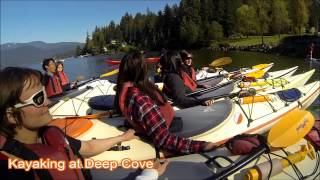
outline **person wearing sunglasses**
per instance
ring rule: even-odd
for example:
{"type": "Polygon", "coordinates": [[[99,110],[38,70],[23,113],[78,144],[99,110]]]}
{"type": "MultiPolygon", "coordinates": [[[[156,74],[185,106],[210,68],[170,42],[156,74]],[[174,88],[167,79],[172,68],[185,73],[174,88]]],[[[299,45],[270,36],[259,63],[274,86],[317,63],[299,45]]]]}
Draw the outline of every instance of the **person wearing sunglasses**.
{"type": "Polygon", "coordinates": [[[50,58],[43,60],[42,67],[45,72],[44,75],[44,82],[45,88],[47,95],[49,98],[53,98],[59,96],[63,94],[63,89],[59,78],[56,71],[56,64],[54,59],[50,58]]]}
{"type": "MultiPolygon", "coordinates": [[[[26,171],[23,169],[9,169],[8,165],[9,161],[21,160],[35,161],[41,159],[48,159],[58,161],[62,160],[66,162],[83,157],[89,157],[97,155],[109,149],[115,145],[123,141],[127,141],[136,138],[134,129],[130,129],[121,135],[115,137],[103,139],[96,139],[85,141],[81,141],[68,136],[56,127],[48,125],[52,118],[49,112],[48,106],[50,102],[47,98],[46,92],[42,84],[42,80],[43,76],[40,71],[25,68],[13,67],[8,67],[0,72],[0,165],[0,177],[3,179],[91,179],[91,175],[89,170],[81,169],[70,169],[66,165],[66,169],[62,171],[55,169],[33,169],[26,171]]],[[[159,172],[163,171],[163,166],[157,166],[154,171],[159,172]]]]}
{"type": "Polygon", "coordinates": [[[187,50],[182,50],[181,52],[180,50],[181,60],[182,58],[183,67],[185,71],[193,81],[196,81],[196,73],[192,63],[193,58],[192,54],[186,51],[187,50]]]}
{"type": "Polygon", "coordinates": [[[176,105],[182,108],[186,108],[201,105],[210,106],[215,102],[212,100],[206,100],[198,99],[194,97],[188,97],[187,94],[195,91],[198,86],[191,78],[187,75],[182,66],[182,60],[179,52],[175,51],[169,51],[160,57],[161,70],[164,81],[163,93],[167,95],[171,99],[172,99],[175,104],[176,105]]]}
{"type": "Polygon", "coordinates": [[[193,55],[185,50],[181,50],[183,51],[180,51],[180,55],[182,60],[182,65],[181,69],[185,72],[182,76],[183,79],[185,84],[193,91],[195,91],[196,90],[189,87],[191,86],[188,86],[188,83],[185,82],[189,81],[193,81],[195,85],[196,88],[206,88],[210,87],[210,84],[197,84],[196,79],[196,72],[194,68],[192,63],[193,61],[193,55]],[[184,76],[188,76],[189,77],[184,77],[184,76]]]}

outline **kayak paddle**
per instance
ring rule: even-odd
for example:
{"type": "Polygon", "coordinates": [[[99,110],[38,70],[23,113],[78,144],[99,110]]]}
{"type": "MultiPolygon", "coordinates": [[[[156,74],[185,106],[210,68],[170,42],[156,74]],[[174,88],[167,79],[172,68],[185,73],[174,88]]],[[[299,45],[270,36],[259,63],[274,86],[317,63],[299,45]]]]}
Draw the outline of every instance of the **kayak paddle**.
{"type": "MultiPolygon", "coordinates": [[[[71,116],[65,117],[65,115],[61,115],[64,116],[63,119],[78,119],[76,118],[81,119],[97,119],[101,117],[109,116],[110,114],[110,112],[105,112],[101,113],[98,113],[89,115],[81,116],[71,116]]],[[[56,118],[58,119],[53,119],[53,121],[59,119],[61,118],[56,118]]],[[[58,116],[60,115],[56,115],[54,116],[58,116]]]]}
{"type": "MultiPolygon", "coordinates": [[[[263,145],[257,149],[249,155],[240,159],[239,161],[232,163],[228,166],[223,168],[220,172],[214,171],[212,170],[214,175],[210,178],[218,180],[225,179],[230,175],[236,172],[241,169],[249,163],[259,157],[263,154],[270,151],[270,148],[274,148],[287,147],[295,144],[301,140],[311,129],[315,121],[313,115],[309,112],[304,110],[300,110],[296,109],[282,116],[278,122],[273,125],[268,135],[267,144],[263,145]]],[[[210,165],[219,163],[216,161],[217,157],[212,157],[205,163],[210,165]]],[[[219,158],[225,158],[227,161],[230,160],[225,157],[219,156],[219,158]]]]}
{"type": "Polygon", "coordinates": [[[119,71],[119,69],[115,69],[113,70],[108,72],[101,75],[100,74],[100,78],[105,77],[111,76],[117,74],[119,71]]]}
{"type": "Polygon", "coordinates": [[[212,61],[209,65],[209,66],[213,67],[217,67],[227,65],[231,63],[232,63],[232,59],[229,57],[221,57],[223,58],[216,59],[212,61]]]}

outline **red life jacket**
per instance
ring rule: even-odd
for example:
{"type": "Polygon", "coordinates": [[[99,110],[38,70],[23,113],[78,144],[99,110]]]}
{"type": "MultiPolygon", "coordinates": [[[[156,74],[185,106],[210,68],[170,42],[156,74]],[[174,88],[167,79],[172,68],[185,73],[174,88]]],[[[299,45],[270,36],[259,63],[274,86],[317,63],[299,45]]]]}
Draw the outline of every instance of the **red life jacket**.
{"type": "Polygon", "coordinates": [[[33,169],[34,174],[36,179],[41,179],[45,178],[54,179],[78,179],[82,180],[86,178],[92,178],[88,170],[76,169],[71,169],[67,166],[70,160],[77,160],[77,159],[70,146],[69,146],[64,134],[59,128],[52,126],[44,127],[45,129],[42,134],[45,144],[35,143],[37,144],[25,144],[13,139],[8,139],[0,134],[0,149],[21,159],[30,161],[33,160],[38,160],[41,158],[44,160],[50,159],[50,161],[64,161],[66,162],[64,171],[59,171],[56,169],[41,169],[43,172],[39,172],[37,169],[33,169]]]}
{"type": "Polygon", "coordinates": [[[58,72],[58,76],[61,82],[61,85],[64,86],[68,84],[69,82],[69,80],[67,76],[64,72],[65,71],[60,71],[62,72],[58,72]]]}
{"type": "Polygon", "coordinates": [[[196,81],[196,74],[194,69],[191,65],[190,67],[191,71],[191,79],[194,81],[196,81]]]}
{"type": "Polygon", "coordinates": [[[48,79],[45,89],[48,97],[51,97],[57,95],[62,94],[63,91],[57,75],[53,75],[53,76],[46,75],[48,79]]]}
{"type": "Polygon", "coordinates": [[[195,81],[193,80],[192,79],[186,72],[182,71],[181,72],[181,77],[183,81],[185,86],[189,88],[191,91],[195,91],[197,87],[197,85],[195,81]]]}
{"type": "MultiPolygon", "coordinates": [[[[134,127],[137,131],[141,132],[145,132],[140,125],[132,120],[129,116],[126,105],[125,104],[125,100],[129,92],[130,93],[136,93],[141,91],[137,88],[132,86],[134,85],[130,82],[125,82],[123,85],[122,89],[119,96],[119,106],[122,113],[126,118],[126,119],[132,127],[134,127]]],[[[174,110],[171,105],[168,102],[163,105],[158,105],[159,108],[162,116],[164,117],[167,127],[170,127],[172,121],[174,116],[174,110]]],[[[161,99],[162,99],[161,95],[159,94],[157,94],[158,98],[161,99]]]]}

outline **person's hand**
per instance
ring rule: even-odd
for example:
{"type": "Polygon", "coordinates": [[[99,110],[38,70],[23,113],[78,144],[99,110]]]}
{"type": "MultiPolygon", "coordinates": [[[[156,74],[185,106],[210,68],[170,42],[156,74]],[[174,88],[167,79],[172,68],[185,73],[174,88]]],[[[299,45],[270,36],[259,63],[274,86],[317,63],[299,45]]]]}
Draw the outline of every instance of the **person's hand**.
{"type": "Polygon", "coordinates": [[[206,89],[212,86],[205,84],[203,84],[202,87],[206,89]]]}
{"type": "Polygon", "coordinates": [[[204,146],[204,151],[210,151],[216,149],[217,145],[214,143],[210,142],[206,142],[204,146]]]}
{"type": "Polygon", "coordinates": [[[214,100],[207,100],[202,103],[204,106],[209,106],[213,104],[214,102],[214,100]]]}
{"type": "Polygon", "coordinates": [[[72,89],[77,87],[78,80],[75,80],[77,81],[73,81],[71,84],[71,87],[72,89]]]}
{"type": "Polygon", "coordinates": [[[138,139],[138,136],[135,135],[135,130],[131,129],[128,130],[120,136],[123,138],[123,141],[128,141],[134,139],[138,139]]]}
{"type": "Polygon", "coordinates": [[[156,159],[154,163],[153,169],[154,167],[155,171],[156,169],[158,173],[158,176],[160,176],[165,172],[167,165],[168,167],[169,161],[167,160],[166,159],[162,165],[159,160],[160,159],[156,159]]]}

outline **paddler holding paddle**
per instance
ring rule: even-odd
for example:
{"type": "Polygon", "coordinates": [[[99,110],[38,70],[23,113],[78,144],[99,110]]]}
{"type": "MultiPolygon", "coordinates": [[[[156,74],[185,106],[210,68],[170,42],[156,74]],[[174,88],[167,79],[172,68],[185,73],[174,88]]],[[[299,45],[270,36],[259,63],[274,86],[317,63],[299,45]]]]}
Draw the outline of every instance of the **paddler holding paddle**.
{"type": "Polygon", "coordinates": [[[187,94],[195,91],[197,87],[196,82],[192,80],[182,68],[182,62],[181,57],[179,53],[174,51],[169,51],[161,57],[160,61],[164,80],[164,85],[163,92],[170,98],[179,106],[184,108],[191,107],[198,105],[204,105],[208,106],[213,104],[213,100],[200,100],[193,97],[186,97],[187,94]]]}
{"type": "MultiPolygon", "coordinates": [[[[92,179],[90,170],[81,168],[72,168],[66,164],[77,161],[82,162],[82,167],[84,162],[82,157],[91,157],[99,154],[109,149],[120,142],[127,141],[137,138],[133,129],[130,129],[121,135],[114,137],[102,139],[95,139],[84,141],[77,140],[67,135],[61,130],[54,126],[47,126],[52,119],[48,109],[49,102],[42,82],[43,76],[41,72],[33,69],[14,67],[8,67],[0,72],[0,151],[0,177],[3,179],[81,179],[92,179]],[[26,166],[20,165],[33,164],[32,169],[28,171],[26,166]],[[60,168],[64,164],[64,166],[60,168]]],[[[155,169],[149,169],[145,171],[153,170],[152,175],[157,175],[163,173],[167,163],[162,165],[156,164],[155,169]]],[[[142,173],[139,179],[149,179],[147,174],[142,173]]],[[[157,177],[152,176],[151,178],[156,179],[157,177]]]]}
{"type": "Polygon", "coordinates": [[[175,112],[164,96],[154,84],[150,82],[148,76],[147,65],[145,62],[143,54],[138,51],[134,51],[125,55],[121,61],[117,83],[117,89],[115,101],[115,107],[122,112],[126,119],[126,122],[138,132],[148,137],[157,148],[176,153],[181,154],[201,152],[212,150],[217,147],[214,143],[202,141],[196,141],[178,136],[171,133],[179,131],[179,121],[181,126],[181,120],[173,118],[175,112]]]}

